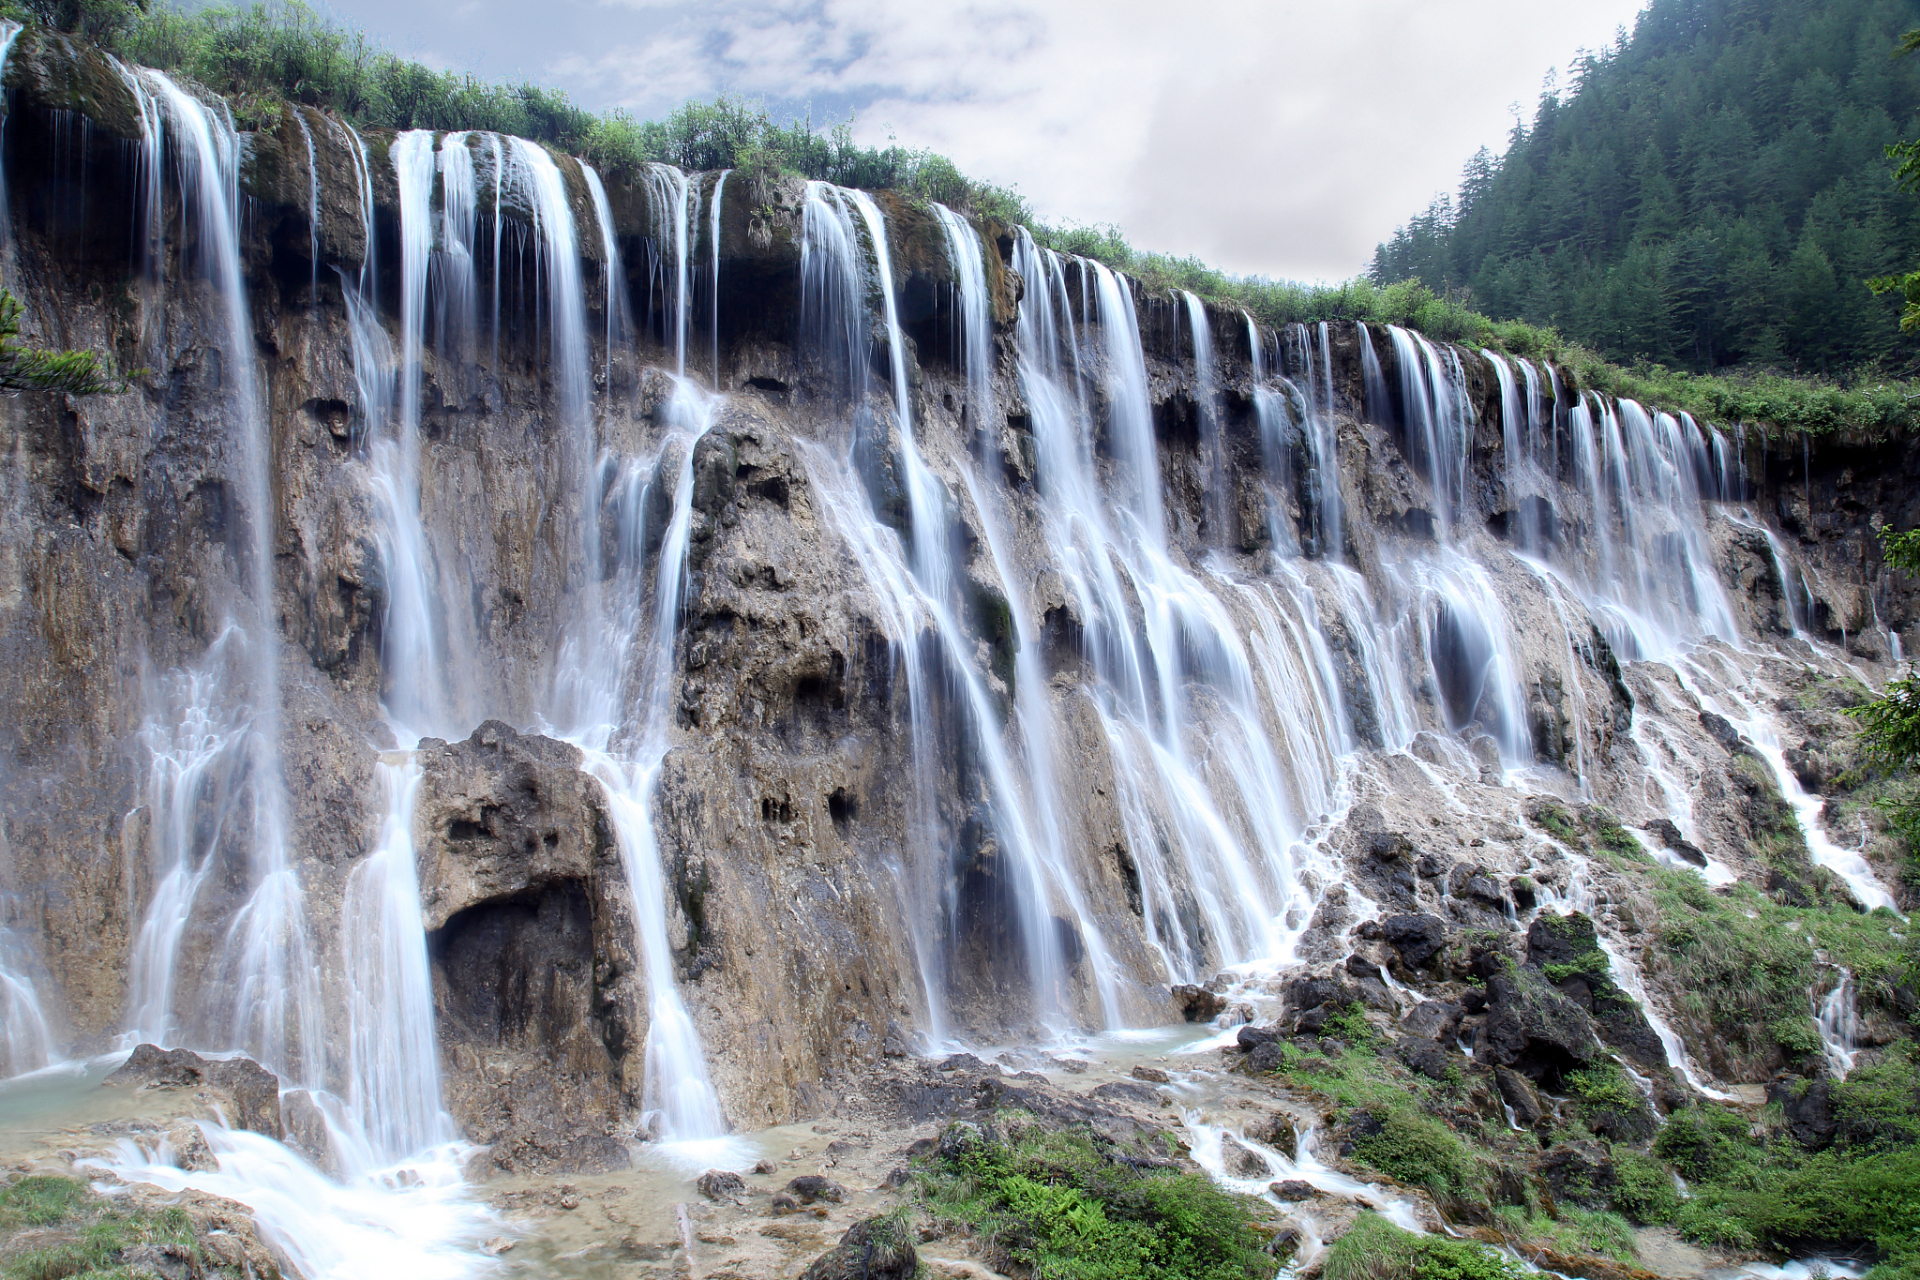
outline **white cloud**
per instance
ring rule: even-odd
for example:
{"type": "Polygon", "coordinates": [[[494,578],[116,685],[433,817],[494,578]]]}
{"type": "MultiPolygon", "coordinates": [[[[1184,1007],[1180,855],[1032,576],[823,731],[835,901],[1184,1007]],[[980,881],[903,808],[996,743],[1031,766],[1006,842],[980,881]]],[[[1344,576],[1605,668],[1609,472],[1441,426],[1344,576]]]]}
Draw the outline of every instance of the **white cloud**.
{"type": "Polygon", "coordinates": [[[724,90],[815,108],[816,122],[858,110],[857,136],[942,150],[973,176],[1018,186],[1045,218],[1118,223],[1143,247],[1198,255],[1228,269],[1302,278],[1340,278],[1360,270],[1376,243],[1456,178],[1476,146],[1501,146],[1515,99],[1530,112],[1543,74],[1632,21],[1641,0],[1592,0],[1543,6],[1524,0],[1197,0],[1177,5],[1136,0],[996,0],[940,6],[883,0],[734,0],[665,4],[634,0],[549,0],[537,16],[502,0],[344,0],[333,11],[389,37],[400,48],[432,46],[436,63],[459,55],[449,33],[462,32],[478,74],[516,72],[567,89],[578,101],[651,115],[724,90]]]}

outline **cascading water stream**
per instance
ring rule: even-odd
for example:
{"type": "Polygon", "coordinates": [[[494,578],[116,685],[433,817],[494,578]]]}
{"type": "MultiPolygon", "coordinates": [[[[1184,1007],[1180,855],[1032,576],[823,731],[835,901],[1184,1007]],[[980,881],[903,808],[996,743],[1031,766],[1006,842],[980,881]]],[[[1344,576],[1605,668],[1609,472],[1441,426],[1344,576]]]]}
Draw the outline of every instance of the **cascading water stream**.
{"type": "Polygon", "coordinates": [[[1854,1067],[1857,1052],[1859,1025],[1855,982],[1852,971],[1843,966],[1834,965],[1839,979],[1825,996],[1817,1000],[1813,1007],[1813,1015],[1819,1031],[1830,1074],[1836,1079],[1844,1080],[1854,1067]]]}
{"type": "Polygon", "coordinates": [[[614,355],[628,346],[632,329],[632,320],[628,304],[626,284],[622,271],[613,216],[601,177],[593,167],[582,162],[581,167],[600,231],[605,319],[603,369],[603,384],[608,394],[614,392],[614,355]]]}
{"type": "Polygon", "coordinates": [[[726,1133],[697,1032],[678,989],[666,929],[666,895],[651,801],[671,745],[674,646],[686,581],[686,559],[691,521],[693,451],[711,425],[715,402],[681,379],[670,410],[671,431],[648,473],[629,476],[627,483],[664,484],[672,467],[672,512],[657,555],[649,613],[639,549],[644,540],[636,523],[649,504],[642,500],[619,503],[623,526],[614,554],[613,608],[605,617],[577,620],[563,660],[578,667],[560,674],[573,688],[568,700],[577,718],[565,735],[583,750],[585,768],[603,787],[634,904],[649,998],[643,1106],[654,1135],[672,1144],[706,1144],[726,1133]]]}
{"type": "Polygon", "coordinates": [[[1208,469],[1205,510],[1206,541],[1217,546],[1237,541],[1229,527],[1229,479],[1224,437],[1216,404],[1217,384],[1214,367],[1212,334],[1204,305],[1191,291],[1182,291],[1192,341],[1194,366],[1193,395],[1199,430],[1200,447],[1208,469]]]}
{"type": "MultiPolygon", "coordinates": [[[[225,924],[211,968],[231,994],[228,1019],[190,1028],[177,1025],[172,1008],[173,978],[154,969],[173,962],[195,917],[196,897],[163,896],[158,917],[149,909],[130,963],[130,989],[160,995],[130,1008],[129,1017],[153,1017],[162,1031],[133,1023],[129,1036],[190,1034],[241,1049],[292,1079],[316,1080],[321,1072],[320,1000],[310,950],[302,888],[290,862],[280,767],[280,707],[272,550],[274,522],[267,423],[257,396],[248,300],[240,260],[238,212],[239,139],[226,115],[215,113],[159,72],[120,68],[143,121],[142,162],[157,175],[170,142],[188,214],[197,227],[202,270],[218,301],[227,370],[231,476],[243,527],[239,594],[225,603],[230,621],[223,633],[223,652],[172,681],[204,690],[181,703],[162,687],[149,687],[148,742],[189,740],[189,756],[207,746],[201,727],[212,720],[235,727],[244,719],[243,742],[221,752],[247,794],[248,894],[225,924]]],[[[155,827],[151,853],[155,883],[181,889],[204,876],[211,850],[188,823],[155,827]]],[[[162,792],[147,796],[156,810],[190,810],[194,795],[162,792]]],[[[203,770],[155,770],[154,782],[200,781],[203,770]]]]}
{"type": "Polygon", "coordinates": [[[1060,386],[1062,345],[1080,362],[1070,309],[1061,306],[1067,295],[1061,259],[1042,253],[1023,232],[1016,241],[1015,268],[1026,282],[1017,332],[1020,378],[1032,416],[1049,563],[1057,568],[1084,624],[1083,650],[1098,680],[1091,697],[1114,768],[1119,806],[1140,880],[1147,938],[1174,980],[1189,980],[1207,966],[1285,956],[1304,927],[1313,895],[1300,879],[1302,816],[1326,811],[1319,794],[1299,788],[1334,775],[1333,761],[1346,747],[1332,727],[1340,723],[1324,684],[1302,680],[1318,696],[1302,701],[1279,700],[1251,658],[1242,634],[1261,635],[1235,612],[1268,617],[1272,636],[1298,598],[1247,591],[1221,577],[1198,578],[1169,558],[1142,351],[1129,291],[1099,263],[1074,263],[1092,276],[1100,344],[1095,360],[1107,383],[1110,452],[1122,467],[1115,499],[1095,477],[1091,418],[1081,393],[1060,386]],[[1190,753],[1194,720],[1187,700],[1197,692],[1216,713],[1204,760],[1190,753]],[[1319,768],[1290,772],[1276,747],[1277,742],[1316,744],[1319,768]]]}
{"type": "Polygon", "coordinates": [[[653,210],[655,263],[649,274],[650,281],[658,275],[665,284],[669,281],[671,331],[667,341],[674,353],[676,374],[684,377],[692,309],[692,269],[693,237],[691,233],[698,210],[698,189],[685,173],[673,166],[658,163],[647,166],[646,180],[653,210]],[[671,262],[657,261],[661,253],[671,253],[671,262]]]}
{"type": "Polygon", "coordinates": [[[970,433],[983,446],[996,421],[992,379],[994,368],[991,331],[992,319],[984,267],[984,245],[970,222],[937,201],[931,207],[942,228],[950,264],[954,270],[959,307],[962,363],[967,385],[966,420],[970,433]]]}
{"type": "MultiPolygon", "coordinates": [[[[951,498],[922,459],[915,433],[906,366],[905,337],[899,323],[885,223],[871,196],[815,182],[808,185],[802,268],[813,315],[827,336],[838,340],[858,405],[865,399],[865,345],[860,339],[868,255],[888,342],[893,398],[894,445],[906,492],[911,535],[902,566],[892,536],[864,503],[851,502],[852,474],[821,459],[815,473],[836,524],[875,592],[889,601],[896,642],[908,672],[910,717],[921,808],[920,892],[923,903],[945,896],[948,873],[931,853],[942,844],[933,831],[933,780],[929,766],[938,747],[929,680],[939,671],[959,687],[966,722],[961,728],[975,743],[986,782],[986,815],[1012,867],[1014,906],[1037,1026],[1059,1035],[1074,1022],[1065,961],[1049,907],[1056,893],[1066,892],[1063,876],[1048,884],[1049,857],[1034,833],[1033,804],[1023,793],[999,733],[990,697],[973,665],[972,644],[958,620],[957,584],[950,556],[951,498]],[[927,664],[917,638],[925,629],[933,632],[935,664],[927,664]]],[[[938,1029],[944,1021],[942,979],[923,954],[921,962],[930,1022],[938,1029]]],[[[1112,1011],[1111,974],[1103,963],[1095,966],[1104,1009],[1112,1011]]],[[[957,908],[949,897],[942,907],[951,929],[957,922],[957,908]]],[[[1083,936],[1097,933],[1090,919],[1079,918],[1083,936]]],[[[1089,949],[1105,954],[1096,939],[1089,949]]]]}
{"type": "Polygon", "coordinates": [[[734,171],[727,169],[720,172],[715,181],[711,204],[709,234],[711,258],[711,338],[713,353],[712,386],[716,393],[723,390],[721,379],[720,282],[723,197],[728,177],[734,171]]]}

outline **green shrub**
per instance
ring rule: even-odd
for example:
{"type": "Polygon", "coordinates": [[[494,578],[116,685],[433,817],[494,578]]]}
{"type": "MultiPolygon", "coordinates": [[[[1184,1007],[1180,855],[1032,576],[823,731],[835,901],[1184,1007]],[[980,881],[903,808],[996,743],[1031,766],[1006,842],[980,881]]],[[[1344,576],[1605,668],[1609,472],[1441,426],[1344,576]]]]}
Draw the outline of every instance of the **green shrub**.
{"type": "Polygon", "coordinates": [[[930,1158],[916,1183],[922,1207],[936,1216],[966,1224],[1013,1267],[1058,1280],[1266,1280],[1276,1267],[1252,1225],[1266,1214],[1263,1204],[1220,1189],[1203,1175],[1164,1168],[1163,1155],[1145,1142],[1124,1150],[1086,1128],[1049,1131],[1014,1113],[998,1118],[1007,1135],[977,1142],[958,1154],[930,1158]]]}
{"type": "Polygon", "coordinates": [[[1669,1171],[1651,1158],[1627,1148],[1616,1146],[1612,1154],[1615,1182],[1611,1195],[1613,1209],[1631,1221],[1645,1225],[1658,1225],[1672,1222],[1678,1212],[1681,1201],[1669,1171]]]}
{"type": "Polygon", "coordinates": [[[1570,963],[1545,965],[1542,970],[1550,983],[1558,984],[1574,976],[1584,976],[1597,982],[1610,979],[1610,961],[1603,951],[1596,949],[1577,957],[1570,963]]]}
{"type": "Polygon", "coordinates": [[[1637,1258],[1635,1235],[1631,1224],[1618,1213],[1586,1210],[1577,1206],[1565,1206],[1557,1218],[1513,1205],[1495,1210],[1495,1222],[1510,1242],[1525,1248],[1549,1248],[1562,1253],[1599,1255],[1630,1263],[1637,1258]]]}
{"type": "Polygon", "coordinates": [[[1330,1247],[1323,1269],[1324,1280],[1522,1280],[1531,1273],[1511,1257],[1469,1242],[1405,1232],[1370,1210],[1359,1215],[1350,1230],[1330,1247]]]}
{"type": "Polygon", "coordinates": [[[1690,1182],[1701,1182],[1726,1176],[1750,1163],[1756,1154],[1746,1119],[1731,1109],[1703,1102],[1672,1113],[1653,1144],[1653,1153],[1670,1163],[1690,1182]]]}
{"type": "Polygon", "coordinates": [[[1355,1158],[1405,1183],[1425,1187],[1437,1195],[1460,1196],[1482,1191],[1486,1181],[1485,1169],[1458,1135],[1441,1121],[1404,1107],[1378,1118],[1379,1132],[1356,1134],[1353,1140],[1355,1158]]]}

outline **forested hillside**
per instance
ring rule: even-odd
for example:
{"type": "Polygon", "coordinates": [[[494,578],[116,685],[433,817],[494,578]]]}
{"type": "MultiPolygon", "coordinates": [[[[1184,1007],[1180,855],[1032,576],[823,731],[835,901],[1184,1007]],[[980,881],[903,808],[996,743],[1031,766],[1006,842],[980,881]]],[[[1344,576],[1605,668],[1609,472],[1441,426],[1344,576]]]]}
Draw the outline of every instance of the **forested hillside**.
{"type": "Polygon", "coordinates": [[[1749,364],[1832,375],[1878,365],[1878,372],[1910,374],[1920,356],[1920,341],[1898,332],[1898,300],[1874,297],[1863,282],[1920,260],[1920,201],[1896,188],[1884,147],[1920,130],[1920,60],[1895,58],[1899,35],[1920,23],[1916,0],[1652,0],[1627,40],[1578,62],[1564,90],[1544,92],[1530,126],[1516,126],[1504,156],[1482,149],[1468,164],[1457,197],[1443,197],[1377,250],[1371,273],[1380,284],[1416,277],[1436,289],[1467,290],[1472,306],[1492,316],[1548,324],[1615,359],[1702,370],[1749,364]]]}

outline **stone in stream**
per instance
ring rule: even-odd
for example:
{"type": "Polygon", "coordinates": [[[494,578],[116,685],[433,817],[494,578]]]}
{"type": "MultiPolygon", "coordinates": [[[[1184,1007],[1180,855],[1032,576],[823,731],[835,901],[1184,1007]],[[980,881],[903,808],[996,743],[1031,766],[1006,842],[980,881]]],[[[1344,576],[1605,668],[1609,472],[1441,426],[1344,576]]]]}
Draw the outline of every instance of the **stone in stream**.
{"type": "Polygon", "coordinates": [[[919,1270],[919,1259],[908,1229],[895,1218],[866,1218],[853,1224],[831,1250],[815,1259],[801,1275],[800,1280],[912,1280],[919,1270]]]}
{"type": "Polygon", "coordinates": [[[249,1058],[205,1059],[185,1049],[164,1050],[150,1043],[137,1046],[126,1062],[103,1080],[103,1086],[166,1090],[189,1089],[211,1095],[212,1100],[224,1104],[221,1108],[231,1126],[282,1139],[283,1129],[278,1077],[249,1058]]]}
{"type": "Polygon", "coordinates": [[[736,1202],[746,1195],[746,1184],[739,1174],[731,1171],[710,1169],[698,1177],[695,1184],[696,1189],[710,1200],[736,1202]]]}
{"type": "Polygon", "coordinates": [[[1206,1022],[1226,1010],[1230,1002],[1223,996],[1196,985],[1185,984],[1172,987],[1173,1000],[1186,1022],[1206,1022]]]}
{"type": "Polygon", "coordinates": [[[842,1203],[846,1195],[845,1188],[822,1175],[801,1175],[789,1181],[785,1190],[805,1206],[822,1200],[832,1203],[842,1203]]]}
{"type": "Polygon", "coordinates": [[[1248,1147],[1230,1135],[1224,1135],[1221,1140],[1221,1153],[1224,1166],[1229,1174],[1236,1179],[1251,1180],[1268,1176],[1271,1171],[1266,1158],[1248,1147]]]}

